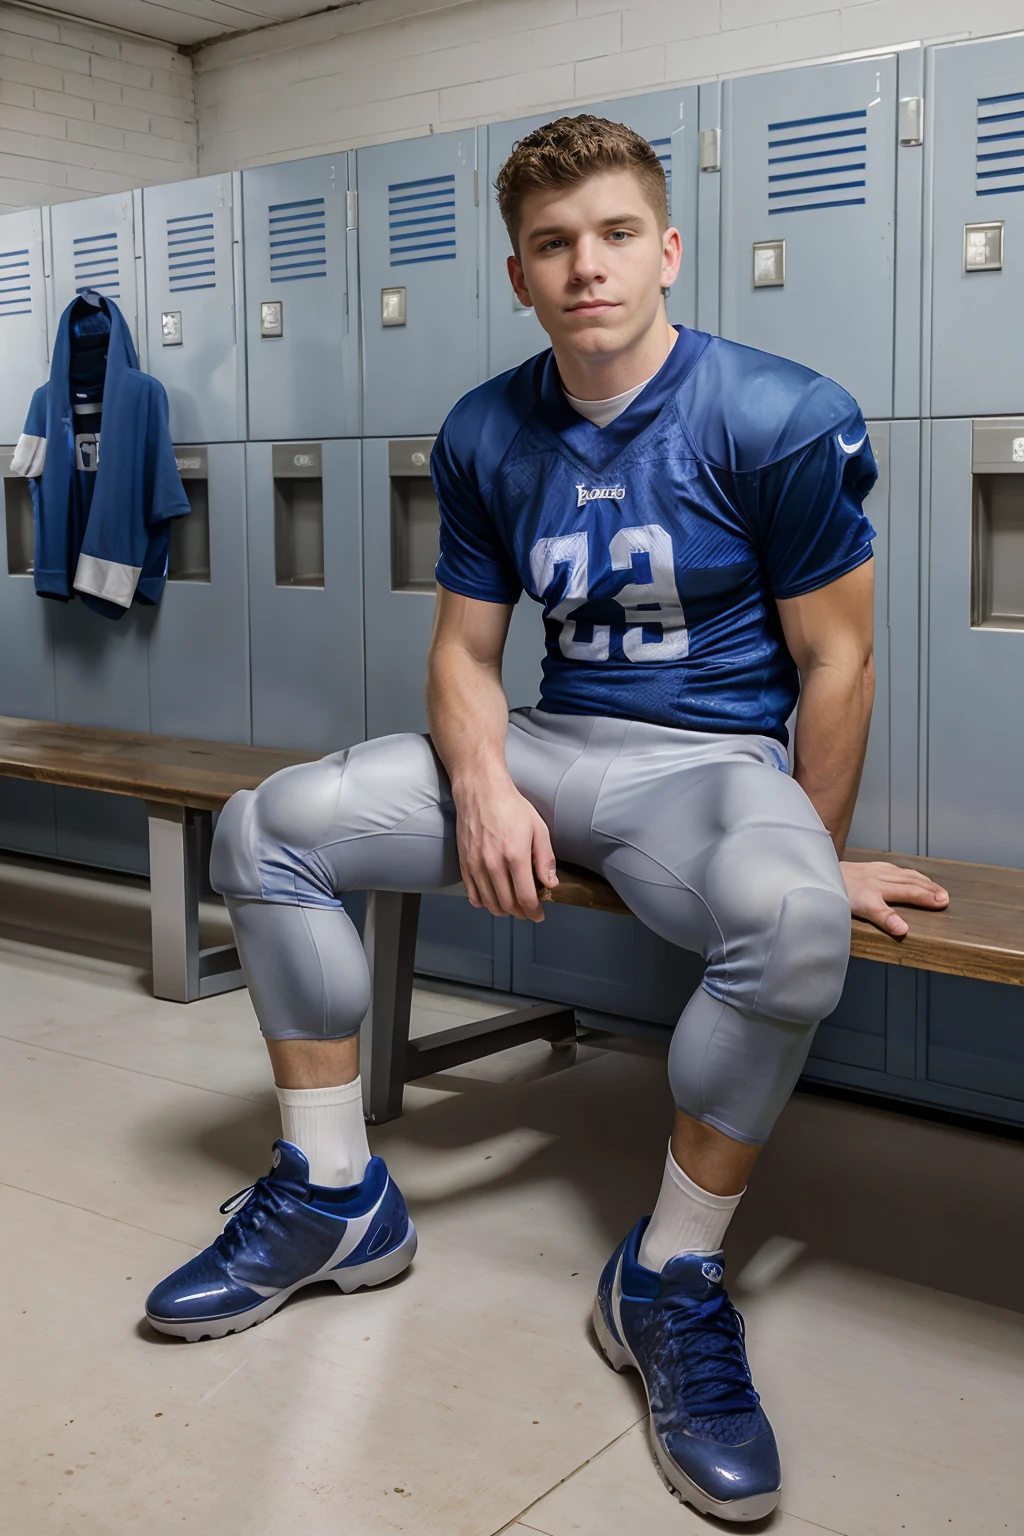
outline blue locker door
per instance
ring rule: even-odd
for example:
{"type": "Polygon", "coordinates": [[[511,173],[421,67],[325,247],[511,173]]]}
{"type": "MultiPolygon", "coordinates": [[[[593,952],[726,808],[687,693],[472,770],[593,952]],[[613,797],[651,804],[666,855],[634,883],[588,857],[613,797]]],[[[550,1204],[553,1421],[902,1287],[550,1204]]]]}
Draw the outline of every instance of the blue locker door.
{"type": "Polygon", "coordinates": [[[246,480],[249,574],[249,622],[253,742],[258,745],[334,752],[364,738],[364,706],[359,443],[349,440],[246,445],[246,480]]]}
{"type": "Polygon", "coordinates": [[[50,287],[53,324],[81,290],[90,288],[115,301],[127,323],[138,349],[138,278],[136,260],[134,193],[126,192],[52,206],[49,210],[51,252],[50,287]]]}
{"type": "Polygon", "coordinates": [[[896,165],[897,62],[895,54],[725,81],[722,88],[721,254],[721,333],[731,339],[797,360],[837,380],[856,397],[866,415],[892,415],[896,165]]]}
{"type": "Polygon", "coordinates": [[[247,170],[242,174],[249,422],[251,439],[283,441],[298,438],[339,438],[359,435],[358,308],[354,238],[354,198],[349,219],[349,155],[344,153],[247,170]]]}
{"type": "Polygon", "coordinates": [[[931,414],[935,416],[971,416],[1024,412],[1024,352],[1017,317],[1024,274],[1024,35],[932,49],[932,146],[930,154],[932,209],[932,317],[931,414]]]}
{"type": "Polygon", "coordinates": [[[358,150],[359,256],[363,335],[363,434],[368,437],[436,433],[449,409],[481,379],[478,261],[481,215],[478,206],[477,129],[375,146],[358,150]]]}
{"type": "Polygon", "coordinates": [[[516,142],[540,125],[562,115],[591,114],[627,124],[652,144],[665,170],[668,184],[670,218],[681,232],[684,251],[683,266],[667,303],[670,321],[693,326],[696,321],[697,87],[685,87],[653,94],[579,106],[509,122],[491,124],[487,130],[487,256],[486,269],[488,372],[492,376],[516,365],[549,345],[533,311],[522,307],[512,291],[507,272],[507,257],[512,253],[508,236],[499,214],[493,188],[494,180],[516,142]]]}
{"type": "Polygon", "coordinates": [[[251,738],[245,501],[245,447],[240,443],[175,448],[184,486],[194,508],[189,517],[177,521],[172,530],[168,580],[154,619],[149,646],[150,724],[153,732],[218,741],[249,743],[251,738]]]}
{"type": "Polygon", "coordinates": [[[244,332],[242,312],[240,222],[241,184],[239,175],[227,173],[166,186],[145,188],[142,194],[145,238],[146,314],[149,371],[161,380],[168,393],[172,437],[177,442],[241,441],[246,437],[244,332]]]}
{"type": "Polygon", "coordinates": [[[1024,818],[1021,814],[1021,767],[1024,757],[1024,578],[1018,550],[1024,525],[1024,419],[991,421],[945,420],[931,422],[930,605],[928,667],[927,852],[935,856],[1024,868],[1024,818]],[[993,583],[1002,613],[977,608],[986,591],[976,589],[985,575],[993,583]],[[985,506],[988,493],[995,492],[994,505],[985,506]],[[972,459],[978,478],[972,486],[972,459]]]}
{"type": "Polygon", "coordinates": [[[15,444],[22,430],[33,391],[48,378],[48,352],[42,234],[43,215],[40,209],[28,209],[0,217],[0,354],[4,360],[0,372],[0,444],[15,444]]]}

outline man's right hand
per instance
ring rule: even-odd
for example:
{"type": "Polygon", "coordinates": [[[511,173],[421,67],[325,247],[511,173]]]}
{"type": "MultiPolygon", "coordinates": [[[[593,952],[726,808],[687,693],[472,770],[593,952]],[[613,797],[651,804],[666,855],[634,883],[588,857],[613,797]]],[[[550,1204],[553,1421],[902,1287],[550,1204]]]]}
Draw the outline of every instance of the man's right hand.
{"type": "Polygon", "coordinates": [[[462,875],[471,904],[497,916],[508,915],[536,922],[543,922],[544,914],[537,890],[537,882],[549,889],[557,886],[555,859],[547,826],[532,804],[521,795],[506,773],[472,780],[453,789],[457,816],[457,837],[462,875]]]}

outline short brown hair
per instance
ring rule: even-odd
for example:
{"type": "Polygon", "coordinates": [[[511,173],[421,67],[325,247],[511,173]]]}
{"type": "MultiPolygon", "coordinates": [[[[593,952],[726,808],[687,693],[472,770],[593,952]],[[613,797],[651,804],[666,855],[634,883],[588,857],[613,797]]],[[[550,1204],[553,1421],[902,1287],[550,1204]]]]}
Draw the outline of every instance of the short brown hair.
{"type": "Polygon", "coordinates": [[[611,170],[630,170],[635,172],[663,230],[668,227],[667,191],[663,168],[650,144],[626,125],[585,114],[574,117],[564,116],[538,128],[516,143],[495,181],[499,209],[514,249],[518,256],[518,227],[523,198],[532,192],[576,185],[594,173],[611,170]]]}

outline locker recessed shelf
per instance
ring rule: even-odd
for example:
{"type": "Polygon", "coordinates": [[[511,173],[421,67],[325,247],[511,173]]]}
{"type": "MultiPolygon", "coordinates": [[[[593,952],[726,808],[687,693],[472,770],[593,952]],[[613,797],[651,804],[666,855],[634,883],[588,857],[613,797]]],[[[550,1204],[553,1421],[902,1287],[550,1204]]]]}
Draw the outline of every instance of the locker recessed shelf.
{"type": "Polygon", "coordinates": [[[394,441],[389,444],[391,553],[391,590],[395,592],[433,592],[435,587],[434,569],[439,555],[440,513],[430,474],[429,462],[433,439],[394,441]]]}
{"type": "Polygon", "coordinates": [[[1024,630],[1024,473],[976,473],[974,477],[972,517],[972,627],[1024,630]]]}
{"type": "Polygon", "coordinates": [[[34,535],[33,510],[29,480],[11,475],[3,480],[6,525],[8,575],[31,575],[34,570],[34,535]]]}
{"type": "Polygon", "coordinates": [[[183,485],[191,507],[189,516],[174,519],[171,525],[168,560],[168,580],[210,583],[211,577],[210,554],[209,484],[207,477],[183,478],[183,485]]]}
{"type": "Polygon", "coordinates": [[[323,588],[325,583],[322,463],[322,446],[318,444],[275,445],[273,450],[275,580],[277,586],[315,588],[323,588]]]}

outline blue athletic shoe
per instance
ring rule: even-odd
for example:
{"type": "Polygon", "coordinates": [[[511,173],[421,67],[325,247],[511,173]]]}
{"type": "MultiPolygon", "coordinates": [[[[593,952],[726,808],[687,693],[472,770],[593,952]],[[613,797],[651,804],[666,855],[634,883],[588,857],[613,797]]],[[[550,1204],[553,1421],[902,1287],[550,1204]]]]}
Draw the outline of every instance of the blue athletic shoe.
{"type": "Polygon", "coordinates": [[[638,1248],[649,1218],[644,1218],[614,1252],[602,1275],[594,1308],[594,1327],[603,1352],[614,1369],[636,1368],[644,1380],[650,1407],[650,1430],[654,1453],[666,1479],[680,1498],[702,1513],[730,1521],[753,1521],[765,1516],[777,1505],[781,1490],[781,1469],[774,1435],[752,1383],[745,1352],[743,1323],[723,1288],[722,1257],[685,1254],[673,1258],[660,1274],[639,1265],[638,1248]]]}
{"type": "Polygon", "coordinates": [[[310,1185],[306,1156],[288,1141],[277,1140],[272,1171],[220,1207],[230,1218],[215,1242],[164,1280],[148,1295],[146,1316],[155,1329],[193,1341],[239,1332],[271,1316],[298,1288],[329,1279],[344,1293],[390,1281],[412,1262],[418,1241],[403,1198],[380,1157],[372,1157],[360,1184],[340,1189],[310,1185]]]}

